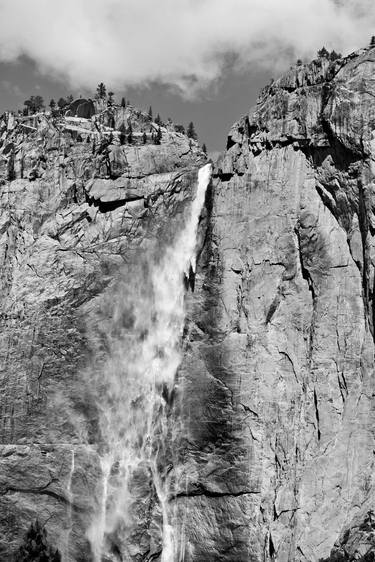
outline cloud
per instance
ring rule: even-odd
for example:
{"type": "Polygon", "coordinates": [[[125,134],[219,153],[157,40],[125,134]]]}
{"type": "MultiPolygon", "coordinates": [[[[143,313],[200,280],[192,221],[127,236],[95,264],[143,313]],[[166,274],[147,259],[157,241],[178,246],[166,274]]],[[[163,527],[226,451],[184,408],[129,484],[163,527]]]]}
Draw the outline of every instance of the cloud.
{"type": "Polygon", "coordinates": [[[192,94],[211,85],[220,78],[229,54],[235,68],[243,70],[253,64],[268,68],[281,69],[297,58],[311,57],[323,45],[347,53],[368,42],[375,27],[375,4],[372,0],[65,0],[0,0],[0,61],[12,61],[25,54],[35,61],[42,72],[68,80],[74,88],[92,88],[101,80],[114,89],[129,86],[149,85],[156,81],[171,85],[186,95],[192,94]]]}
{"type": "Polygon", "coordinates": [[[16,98],[21,98],[25,96],[25,94],[17,84],[14,84],[8,80],[1,80],[0,83],[0,88],[6,91],[16,98]]]}

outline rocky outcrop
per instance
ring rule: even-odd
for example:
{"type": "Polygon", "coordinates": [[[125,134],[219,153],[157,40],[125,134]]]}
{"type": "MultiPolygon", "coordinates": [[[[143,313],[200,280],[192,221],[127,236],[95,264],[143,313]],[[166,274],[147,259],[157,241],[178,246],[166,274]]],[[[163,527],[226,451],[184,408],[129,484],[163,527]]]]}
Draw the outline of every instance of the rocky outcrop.
{"type": "Polygon", "coordinates": [[[375,555],[373,516],[375,497],[374,480],[374,195],[375,191],[374,144],[375,49],[366,49],[332,63],[323,58],[293,69],[263,90],[256,107],[231,128],[226,151],[218,163],[212,195],[209,234],[197,276],[195,295],[189,297],[188,343],[180,375],[182,394],[180,406],[186,430],[179,446],[181,454],[176,470],[178,489],[174,501],[183,522],[183,559],[187,561],[269,561],[372,560],[375,555]]]}
{"type": "MultiPolygon", "coordinates": [[[[80,139],[73,128],[78,123],[68,116],[57,118],[44,114],[22,118],[8,114],[1,120],[0,181],[1,328],[0,337],[1,374],[0,483],[0,560],[11,561],[31,524],[37,519],[46,528],[51,545],[59,550],[64,560],[91,560],[87,531],[102,502],[101,440],[97,414],[100,404],[89,369],[105,362],[109,335],[105,319],[112,318],[111,330],[120,332],[126,323],[131,324],[131,315],[117,318],[116,299],[124,298],[127,286],[135,289],[146,263],[157,259],[181,222],[184,209],[190,200],[195,186],[197,169],[206,159],[196,143],[164,127],[158,146],[150,141],[120,145],[118,131],[96,116],[91,120],[79,118],[80,139]]],[[[160,530],[149,531],[149,522],[144,521],[142,542],[133,537],[133,559],[149,551],[153,542],[155,551],[160,550],[160,530]]],[[[116,121],[125,111],[111,108],[116,121]]],[[[144,123],[136,125],[136,115],[133,111],[133,130],[141,129],[144,123]]]]}

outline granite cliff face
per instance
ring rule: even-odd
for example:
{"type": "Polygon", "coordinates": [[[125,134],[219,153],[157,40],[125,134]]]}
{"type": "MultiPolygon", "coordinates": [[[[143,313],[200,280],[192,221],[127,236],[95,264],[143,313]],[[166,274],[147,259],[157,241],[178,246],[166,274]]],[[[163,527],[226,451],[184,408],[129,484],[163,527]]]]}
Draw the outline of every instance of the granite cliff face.
{"type": "MultiPolygon", "coordinates": [[[[183,562],[299,562],[375,560],[374,459],[375,123],[375,49],[366,49],[332,63],[323,58],[294,68],[264,89],[254,110],[232,127],[226,150],[217,166],[200,224],[198,269],[186,281],[186,315],[182,358],[173,392],[162,391],[168,409],[166,438],[157,468],[170,483],[165,508],[174,536],[173,555],[161,558],[164,513],[145,470],[132,478],[132,526],[115,530],[108,538],[103,560],[183,562]]],[[[11,114],[2,120],[1,173],[1,356],[4,367],[1,381],[0,560],[11,560],[32,520],[38,517],[47,528],[49,539],[67,561],[91,560],[90,526],[102,508],[103,484],[101,410],[100,377],[115,342],[120,345],[130,329],[141,339],[148,335],[135,322],[129,301],[146,299],[148,267],[160,258],[181,227],[204,156],[185,136],[163,128],[161,145],[136,140],[136,146],[121,145],[117,131],[125,117],[120,109],[112,116],[103,111],[97,121],[69,116],[57,122],[43,115],[15,123],[11,114]]],[[[142,135],[145,116],[134,117],[134,132],[142,135]]]]}
{"type": "Polygon", "coordinates": [[[185,512],[185,561],[270,561],[373,560],[375,556],[374,521],[374,401],[375,127],[375,49],[366,49],[332,63],[323,58],[294,68],[264,89],[254,110],[234,125],[229,134],[227,149],[218,164],[211,202],[210,229],[194,298],[190,302],[188,347],[181,372],[186,394],[181,407],[187,429],[185,458],[181,463],[181,491],[177,499],[181,514],[185,512]]]}
{"type": "MultiPolygon", "coordinates": [[[[180,229],[185,211],[194,193],[198,168],[206,161],[196,142],[170,128],[161,127],[161,139],[154,140],[158,128],[147,116],[130,108],[100,109],[94,119],[71,117],[56,118],[43,114],[22,118],[6,114],[0,122],[1,138],[0,167],[1,330],[0,343],[1,366],[0,527],[0,561],[12,560],[27,530],[36,519],[47,528],[49,542],[59,550],[64,560],[92,560],[92,554],[88,539],[90,526],[101,514],[103,497],[103,469],[100,456],[104,446],[100,417],[101,406],[107,399],[103,371],[114,344],[133,323],[129,294],[141,296],[142,281],[152,262],[157,262],[165,247],[180,229]],[[121,144],[121,124],[132,125],[132,144],[121,144]]],[[[138,531],[136,523],[129,541],[132,559],[147,559],[148,553],[155,557],[161,548],[160,516],[150,484],[145,482],[134,495],[146,495],[144,513],[140,508],[138,531]],[[154,529],[148,530],[154,518],[154,529]]],[[[117,537],[107,546],[111,559],[117,560],[117,537]]]]}

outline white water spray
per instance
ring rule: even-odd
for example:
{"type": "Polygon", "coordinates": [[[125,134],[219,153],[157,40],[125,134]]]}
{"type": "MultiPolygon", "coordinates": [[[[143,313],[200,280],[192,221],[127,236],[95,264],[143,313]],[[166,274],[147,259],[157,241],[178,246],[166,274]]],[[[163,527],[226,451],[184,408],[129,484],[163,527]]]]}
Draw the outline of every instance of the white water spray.
{"type": "MultiPolygon", "coordinates": [[[[184,274],[188,276],[191,268],[195,274],[196,262],[196,244],[198,224],[211,174],[211,164],[199,169],[197,191],[184,227],[172,244],[168,246],[162,259],[152,268],[145,287],[138,287],[139,294],[124,299],[118,312],[119,317],[131,306],[133,322],[130,329],[123,328],[111,343],[110,360],[106,363],[103,378],[103,395],[99,397],[101,409],[101,430],[106,443],[106,451],[101,455],[102,475],[102,497],[101,508],[88,533],[96,562],[100,562],[106,550],[106,538],[114,533],[126,538],[137,523],[143,525],[141,508],[150,504],[150,488],[154,490],[160,507],[162,520],[162,562],[177,562],[173,519],[169,507],[170,481],[168,463],[170,459],[170,430],[167,417],[168,413],[167,397],[171,393],[181,357],[180,345],[185,316],[184,301],[184,274]]],[[[133,553],[128,539],[124,538],[120,547],[127,560],[133,553]]]]}
{"type": "Polygon", "coordinates": [[[68,512],[68,526],[69,524],[67,535],[65,547],[65,558],[63,559],[69,560],[69,552],[70,538],[73,527],[73,508],[74,496],[72,486],[73,477],[75,469],[75,452],[74,447],[71,451],[71,457],[70,466],[67,485],[68,512]]]}

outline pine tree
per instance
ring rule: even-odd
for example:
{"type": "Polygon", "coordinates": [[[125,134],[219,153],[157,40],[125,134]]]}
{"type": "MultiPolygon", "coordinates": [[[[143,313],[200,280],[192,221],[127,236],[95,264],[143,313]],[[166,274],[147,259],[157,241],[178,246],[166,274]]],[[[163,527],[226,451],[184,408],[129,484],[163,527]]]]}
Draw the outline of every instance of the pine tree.
{"type": "Polygon", "coordinates": [[[147,136],[145,132],[144,131],[142,136],[143,144],[146,144],[147,142],[147,136]]]}
{"type": "Polygon", "coordinates": [[[338,53],[334,50],[333,49],[329,55],[329,59],[332,61],[336,61],[335,60],[342,58],[342,57],[341,53],[338,53]]]}
{"type": "Polygon", "coordinates": [[[35,102],[36,110],[39,111],[43,109],[44,109],[44,101],[42,96],[38,95],[36,96],[35,97],[35,102]]]}
{"type": "Polygon", "coordinates": [[[51,99],[49,105],[49,106],[51,109],[52,112],[55,109],[56,105],[56,103],[54,99],[51,99]]]}
{"type": "Polygon", "coordinates": [[[31,96],[30,98],[24,101],[24,105],[27,111],[27,114],[33,113],[35,111],[34,106],[34,96],[31,96]]]}
{"type": "Polygon", "coordinates": [[[96,98],[99,99],[104,99],[106,96],[106,87],[102,81],[101,83],[99,83],[97,87],[96,98]]]}
{"type": "Polygon", "coordinates": [[[61,562],[61,555],[57,549],[54,549],[48,544],[46,528],[42,527],[37,519],[36,522],[31,524],[31,525],[25,536],[24,541],[15,557],[15,562],[28,562],[32,561],[49,562],[61,562]]]}
{"type": "Polygon", "coordinates": [[[196,140],[198,139],[198,136],[195,130],[195,128],[193,122],[191,121],[188,126],[187,132],[187,136],[191,139],[196,140]]]}
{"type": "Polygon", "coordinates": [[[112,106],[114,103],[114,92],[110,91],[109,93],[108,91],[108,95],[107,104],[108,106],[112,106]]]}
{"type": "Polygon", "coordinates": [[[148,115],[151,121],[152,121],[153,117],[153,115],[152,106],[150,106],[148,111],[148,115]]]}
{"type": "Polygon", "coordinates": [[[329,53],[327,49],[323,46],[322,49],[319,50],[317,54],[318,56],[318,58],[329,58],[329,53]]]}
{"type": "Polygon", "coordinates": [[[73,95],[69,94],[66,99],[67,99],[67,103],[70,104],[74,101],[74,99],[73,95]]]}
{"type": "Polygon", "coordinates": [[[158,113],[155,119],[155,123],[160,126],[161,125],[162,125],[161,117],[160,117],[159,113],[158,113]]]}
{"type": "Polygon", "coordinates": [[[60,109],[64,108],[67,104],[67,103],[66,99],[65,99],[61,97],[60,97],[57,103],[57,104],[60,109]]]}
{"type": "Polygon", "coordinates": [[[154,136],[154,140],[155,144],[159,145],[161,144],[162,134],[161,129],[159,126],[155,138],[154,136]]]}
{"type": "Polygon", "coordinates": [[[122,97],[121,102],[121,107],[124,108],[126,107],[126,102],[125,97],[122,97]]]}
{"type": "Polygon", "coordinates": [[[370,43],[370,47],[375,47],[375,36],[372,36],[370,43]]]}
{"type": "Polygon", "coordinates": [[[129,122],[127,133],[127,140],[129,144],[132,144],[133,140],[133,130],[131,122],[129,122]]]}
{"type": "Polygon", "coordinates": [[[202,151],[205,152],[203,153],[207,155],[207,148],[205,143],[203,143],[202,147],[202,151]]]}
{"type": "Polygon", "coordinates": [[[119,127],[118,129],[120,132],[120,144],[123,145],[125,144],[126,140],[126,128],[123,122],[122,122],[119,127]]]}
{"type": "Polygon", "coordinates": [[[30,96],[30,98],[26,100],[25,100],[24,104],[30,113],[34,113],[44,109],[44,102],[43,98],[39,95],[35,96],[30,96]]]}

